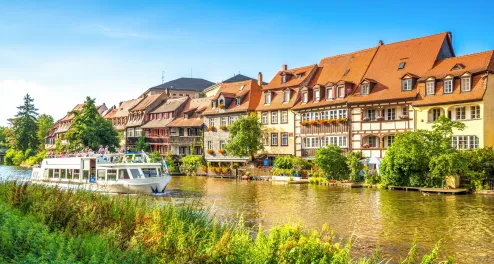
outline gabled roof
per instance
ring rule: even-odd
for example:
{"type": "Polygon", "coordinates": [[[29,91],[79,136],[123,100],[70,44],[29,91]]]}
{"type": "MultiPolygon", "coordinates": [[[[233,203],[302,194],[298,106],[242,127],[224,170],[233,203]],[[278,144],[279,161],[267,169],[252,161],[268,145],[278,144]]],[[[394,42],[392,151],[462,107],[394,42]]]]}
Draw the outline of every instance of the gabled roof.
{"type": "Polygon", "coordinates": [[[133,108],[135,106],[145,98],[140,98],[134,99],[121,102],[120,104],[109,112],[104,117],[108,119],[115,118],[123,117],[127,117],[129,113],[129,109],[133,108]]]}
{"type": "Polygon", "coordinates": [[[166,95],[164,94],[153,94],[155,95],[150,95],[146,96],[137,104],[133,107],[129,109],[129,112],[136,111],[140,111],[149,110],[147,108],[157,101],[161,99],[162,100],[166,99],[166,95]]]}
{"type": "Polygon", "coordinates": [[[462,75],[466,72],[469,72],[473,74],[480,72],[490,71],[494,71],[494,59],[493,61],[494,50],[488,50],[490,51],[479,52],[481,53],[469,54],[464,56],[454,57],[444,59],[436,61],[436,62],[432,68],[422,75],[421,81],[429,78],[430,77],[434,77],[437,79],[442,79],[448,75],[451,75],[457,77],[462,75]],[[463,65],[463,69],[453,70],[453,69],[457,64],[463,65]]]}
{"type": "MultiPolygon", "coordinates": [[[[251,80],[256,81],[258,80],[241,74],[238,74],[228,79],[223,81],[223,83],[228,83],[244,81],[251,80]]],[[[264,85],[268,83],[263,82],[263,86],[264,85]]]]}
{"type": "Polygon", "coordinates": [[[378,46],[378,49],[363,78],[373,79],[377,81],[369,95],[360,95],[357,91],[348,97],[348,103],[354,103],[376,101],[408,99],[414,99],[417,95],[417,90],[415,87],[410,91],[402,91],[401,84],[401,77],[407,72],[412,73],[418,76],[423,76],[432,67],[442,51],[443,44],[449,45],[449,40],[448,33],[437,34],[378,46]],[[406,63],[402,70],[398,70],[399,65],[402,61],[406,63]]]}
{"type": "Polygon", "coordinates": [[[150,88],[150,90],[162,90],[166,89],[175,90],[190,91],[201,92],[206,88],[214,84],[213,82],[204,79],[198,78],[186,78],[182,77],[156,86],[150,88]]]}
{"type": "Polygon", "coordinates": [[[293,107],[297,102],[299,98],[299,89],[293,89],[287,88],[290,89],[290,99],[287,103],[285,102],[284,101],[284,92],[288,89],[276,90],[264,90],[271,92],[271,103],[268,105],[264,104],[264,95],[261,95],[261,100],[259,100],[259,103],[256,109],[257,111],[274,110],[278,110],[289,109],[293,107]]]}
{"type": "MultiPolygon", "coordinates": [[[[65,117],[63,117],[60,121],[64,122],[65,121],[70,121],[74,119],[75,117],[75,115],[71,113],[74,111],[78,111],[79,112],[83,110],[84,104],[84,103],[82,104],[77,104],[71,111],[67,113],[65,117]]],[[[96,106],[96,107],[98,110],[106,104],[101,104],[103,105],[96,106]]]]}
{"type": "Polygon", "coordinates": [[[292,87],[300,86],[303,82],[307,80],[313,71],[317,68],[316,64],[312,65],[302,67],[284,70],[279,71],[273,78],[265,87],[263,88],[267,90],[272,89],[292,87]],[[289,75],[290,77],[288,81],[284,83],[282,81],[282,75],[289,75]],[[302,75],[301,78],[297,78],[298,74],[302,75]]]}
{"type": "Polygon", "coordinates": [[[234,112],[242,111],[255,110],[261,97],[262,89],[257,83],[258,82],[251,80],[239,82],[231,83],[222,83],[217,93],[211,100],[215,100],[222,94],[235,94],[243,98],[241,103],[238,107],[236,104],[236,100],[232,100],[232,103],[225,109],[220,109],[217,107],[213,109],[211,103],[209,103],[207,108],[204,113],[205,115],[212,114],[234,112]],[[240,87],[244,87],[240,92],[240,87]]]}
{"type": "Polygon", "coordinates": [[[179,98],[169,99],[162,103],[151,111],[149,112],[152,113],[161,113],[170,112],[174,111],[187,101],[190,98],[186,97],[183,97],[179,98]]]}
{"type": "Polygon", "coordinates": [[[171,127],[199,127],[203,125],[203,119],[202,115],[198,118],[192,115],[195,113],[202,113],[207,107],[210,103],[211,98],[195,98],[197,99],[192,99],[188,101],[186,107],[185,105],[184,111],[171,122],[166,126],[171,127]],[[188,119],[184,119],[184,113],[189,113],[188,119]]]}

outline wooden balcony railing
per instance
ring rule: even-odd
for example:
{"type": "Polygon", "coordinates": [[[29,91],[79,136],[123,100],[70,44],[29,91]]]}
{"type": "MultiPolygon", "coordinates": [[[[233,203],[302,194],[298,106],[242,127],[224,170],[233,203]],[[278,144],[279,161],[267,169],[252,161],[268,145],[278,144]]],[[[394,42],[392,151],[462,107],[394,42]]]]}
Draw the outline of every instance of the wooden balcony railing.
{"type": "Polygon", "coordinates": [[[190,144],[194,142],[195,142],[195,145],[200,145],[201,143],[201,137],[199,136],[171,136],[170,139],[170,144],[190,144]]]}
{"type": "Polygon", "coordinates": [[[343,122],[345,123],[333,124],[313,125],[305,126],[301,126],[301,134],[313,134],[334,133],[344,133],[349,131],[349,122],[343,122]]]}

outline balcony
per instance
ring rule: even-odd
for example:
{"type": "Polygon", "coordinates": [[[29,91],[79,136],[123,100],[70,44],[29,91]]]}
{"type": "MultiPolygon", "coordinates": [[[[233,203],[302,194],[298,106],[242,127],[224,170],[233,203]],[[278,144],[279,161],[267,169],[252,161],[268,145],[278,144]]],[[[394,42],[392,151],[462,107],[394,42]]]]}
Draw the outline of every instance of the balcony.
{"type": "MultiPolygon", "coordinates": [[[[301,152],[302,157],[305,158],[315,157],[317,149],[302,149],[301,152]]],[[[344,148],[342,148],[342,155],[346,155],[348,153],[348,149],[344,148]]]]}
{"type": "Polygon", "coordinates": [[[183,145],[185,144],[188,145],[192,144],[194,141],[196,146],[201,144],[201,137],[199,136],[171,136],[169,142],[170,144],[183,145]]]}
{"type": "Polygon", "coordinates": [[[148,136],[150,137],[146,137],[146,142],[152,144],[169,144],[169,137],[154,137],[148,136]]]}
{"type": "Polygon", "coordinates": [[[319,125],[321,124],[315,125],[301,126],[301,134],[326,134],[335,133],[335,134],[348,132],[350,127],[349,122],[345,122],[343,123],[327,124],[319,125]]]}

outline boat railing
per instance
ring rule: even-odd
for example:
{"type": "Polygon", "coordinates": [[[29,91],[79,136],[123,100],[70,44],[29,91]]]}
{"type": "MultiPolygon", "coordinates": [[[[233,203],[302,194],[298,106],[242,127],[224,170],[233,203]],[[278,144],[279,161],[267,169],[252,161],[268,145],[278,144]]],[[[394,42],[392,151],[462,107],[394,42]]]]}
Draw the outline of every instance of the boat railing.
{"type": "Polygon", "coordinates": [[[53,155],[48,155],[48,158],[70,158],[74,157],[89,158],[94,158],[98,164],[107,164],[130,163],[151,163],[149,156],[143,151],[139,152],[121,153],[98,154],[96,153],[81,153],[75,154],[53,155]]]}

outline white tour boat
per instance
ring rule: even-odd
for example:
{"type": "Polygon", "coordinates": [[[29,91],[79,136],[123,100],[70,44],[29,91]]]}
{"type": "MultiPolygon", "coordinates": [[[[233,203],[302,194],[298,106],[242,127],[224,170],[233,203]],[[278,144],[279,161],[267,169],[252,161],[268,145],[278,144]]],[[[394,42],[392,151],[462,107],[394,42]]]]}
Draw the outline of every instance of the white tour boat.
{"type": "Polygon", "coordinates": [[[151,162],[148,156],[144,152],[140,153],[116,154],[101,155],[97,154],[80,157],[47,158],[42,161],[41,166],[33,169],[32,176],[30,180],[34,182],[53,183],[60,185],[76,186],[79,188],[96,191],[116,193],[131,193],[160,194],[164,193],[165,189],[171,178],[167,170],[167,165],[163,162],[151,162]]]}

